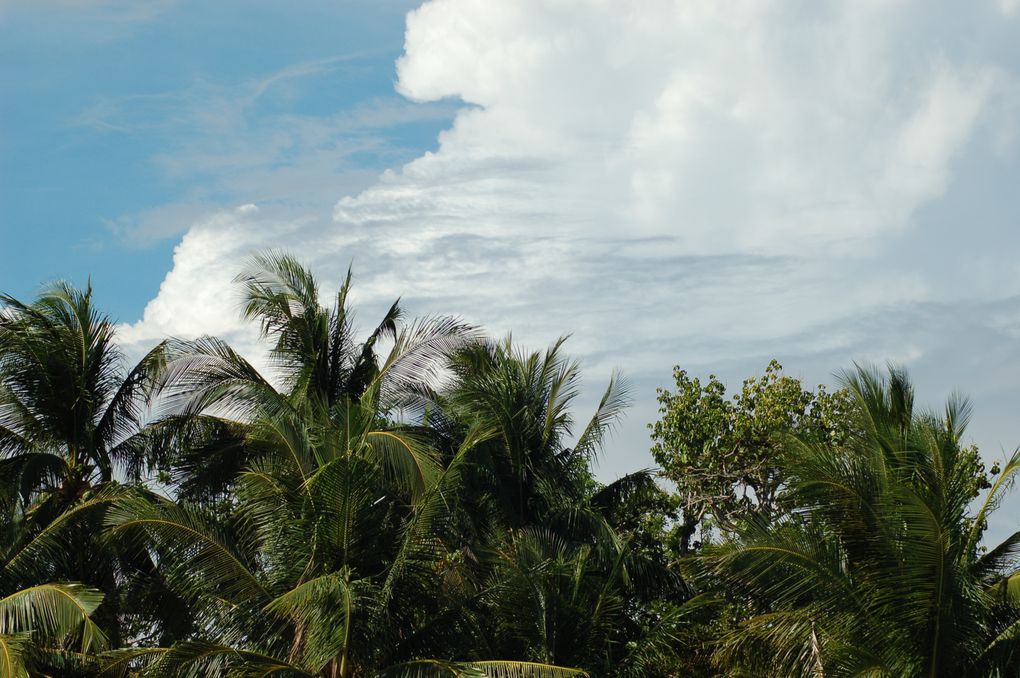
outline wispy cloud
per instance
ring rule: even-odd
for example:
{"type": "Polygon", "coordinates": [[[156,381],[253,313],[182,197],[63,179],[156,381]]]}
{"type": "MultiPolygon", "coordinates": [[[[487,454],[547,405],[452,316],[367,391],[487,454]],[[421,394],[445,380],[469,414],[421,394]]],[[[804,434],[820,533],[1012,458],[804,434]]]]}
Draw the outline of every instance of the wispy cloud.
{"type": "Polygon", "coordinates": [[[344,66],[356,67],[367,55],[340,54],[292,64],[259,77],[246,79],[238,83],[218,83],[199,77],[187,88],[112,97],[101,97],[68,123],[73,126],[121,132],[149,131],[160,128],[182,133],[181,126],[190,126],[193,136],[219,132],[242,120],[245,113],[273,88],[294,81],[329,74],[344,66]]]}
{"type": "Polygon", "coordinates": [[[122,31],[136,25],[148,23],[160,18],[180,4],[181,0],[148,0],[141,2],[134,0],[0,0],[0,20],[10,15],[33,16],[68,24],[76,24],[80,27],[79,37],[109,39],[117,36],[122,31]]]}
{"type": "Polygon", "coordinates": [[[331,71],[344,64],[355,63],[364,56],[352,55],[338,55],[320,59],[307,61],[291,65],[272,73],[249,84],[250,94],[249,104],[262,95],[273,86],[289,80],[298,79],[331,71]]]}
{"type": "Polygon", "coordinates": [[[179,234],[227,204],[254,201],[264,205],[287,204],[299,214],[313,209],[324,220],[337,194],[356,193],[373,184],[381,168],[404,160],[412,153],[393,136],[403,126],[451,119],[459,107],[455,102],[416,104],[398,96],[367,98],[342,110],[315,115],[291,112],[292,107],[274,107],[273,97],[302,95],[316,88],[338,86],[338,70],[363,68],[364,55],[338,55],[297,63],[261,76],[236,83],[214,83],[202,78],[184,89],[102,98],[68,122],[71,126],[96,134],[128,136],[134,142],[152,145],[151,165],[164,180],[182,185],[177,200],[130,214],[107,216],[105,224],[125,244],[142,247],[179,234]]]}

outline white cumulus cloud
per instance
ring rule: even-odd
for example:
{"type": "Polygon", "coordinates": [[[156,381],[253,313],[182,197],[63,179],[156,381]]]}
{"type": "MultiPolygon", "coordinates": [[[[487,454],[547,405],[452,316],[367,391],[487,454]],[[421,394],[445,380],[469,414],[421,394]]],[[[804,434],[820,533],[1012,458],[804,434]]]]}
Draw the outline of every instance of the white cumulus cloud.
{"type": "MultiPolygon", "coordinates": [[[[224,211],[196,222],[175,251],[174,267],[140,321],[124,328],[123,337],[139,346],[166,334],[218,333],[250,345],[252,331],[239,324],[231,280],[245,253],[265,247],[287,248],[327,279],[338,280],[352,259],[365,322],[398,294],[412,313],[453,312],[537,346],[572,331],[571,349],[585,357],[594,380],[618,364],[639,378],[639,405],[622,439],[635,449],[616,468],[649,464],[642,424],[654,415],[654,384],[668,378],[671,363],[757,367],[773,352],[799,362],[817,378],[857,357],[890,356],[915,365],[948,350],[944,305],[996,290],[998,319],[1016,308],[1015,239],[1002,238],[1016,222],[997,214],[983,222],[980,202],[970,223],[974,258],[937,243],[951,240],[939,211],[970,201],[983,183],[961,176],[1020,176],[1015,150],[1002,148],[998,102],[1015,101],[1017,64],[1010,61],[997,5],[965,4],[937,18],[921,0],[842,2],[607,0],[432,0],[408,15],[404,56],[397,63],[397,91],[413,101],[462,100],[463,106],[434,151],[386,172],[367,190],[338,198],[331,220],[278,212],[224,211]],[[983,41],[958,40],[960,25],[990,32],[983,41]]],[[[984,342],[1007,341],[991,318],[970,314],[984,342]]]]}

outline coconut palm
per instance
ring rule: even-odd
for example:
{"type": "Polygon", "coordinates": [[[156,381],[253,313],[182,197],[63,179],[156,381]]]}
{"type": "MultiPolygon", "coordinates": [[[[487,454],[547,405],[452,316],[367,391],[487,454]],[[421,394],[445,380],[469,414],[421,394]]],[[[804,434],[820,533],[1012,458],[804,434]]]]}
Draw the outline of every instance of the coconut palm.
{"type": "Polygon", "coordinates": [[[110,550],[97,540],[103,512],[122,481],[137,480],[152,459],[146,456],[148,431],[144,419],[149,378],[161,365],[162,347],[157,347],[129,370],[115,341],[113,323],[96,309],[90,286],[81,291],[65,283],[55,283],[46,288],[33,303],[24,303],[10,296],[0,296],[0,512],[3,516],[0,555],[0,596],[53,581],[78,581],[104,591],[107,603],[97,613],[96,620],[116,642],[122,633],[121,595],[129,589],[120,585],[142,572],[151,572],[151,564],[110,550]]]}
{"type": "Polygon", "coordinates": [[[482,619],[504,656],[521,656],[548,663],[582,667],[593,676],[629,675],[647,677],[663,675],[653,667],[667,665],[686,649],[676,634],[690,608],[682,605],[654,617],[659,634],[647,632],[639,623],[651,617],[650,601],[689,593],[673,572],[613,538],[606,543],[587,544],[568,541],[549,528],[535,526],[507,532],[500,542],[481,550],[482,572],[482,619]]]}
{"type": "Polygon", "coordinates": [[[291,457],[305,475],[331,459],[338,449],[348,450],[358,440],[393,463],[392,472],[416,475],[418,490],[435,465],[421,454],[413,437],[414,427],[398,421],[401,409],[419,400],[415,392],[440,375],[447,354],[477,339],[475,328],[451,317],[434,317],[403,324],[399,302],[394,303],[367,338],[359,342],[347,301],[352,276],[349,271],[331,307],[321,305],[319,285],[313,275],[290,256],[268,253],[255,256],[237,280],[244,287],[243,318],[259,323],[263,338],[271,342],[270,359],[273,374],[266,376],[222,341],[212,338],[167,342],[168,360],[158,387],[163,415],[176,423],[156,445],[161,449],[177,450],[175,478],[185,497],[206,500],[219,496],[254,459],[281,452],[291,457]],[[341,441],[324,438],[313,441],[292,440],[318,425],[334,426],[351,436],[341,441]],[[378,352],[389,345],[384,359],[378,352]]]}
{"type": "Polygon", "coordinates": [[[322,307],[315,278],[289,256],[260,255],[239,278],[245,289],[244,316],[258,321],[279,377],[274,384],[220,340],[172,342],[158,391],[161,405],[177,422],[175,448],[190,446],[200,452],[185,457],[178,483],[194,501],[164,501],[150,495],[120,502],[107,521],[111,539],[152,554],[171,588],[190,602],[196,630],[191,639],[168,648],[149,648],[110,655],[110,668],[132,667],[169,675],[305,675],[337,677],[376,675],[573,675],[578,672],[539,664],[482,661],[476,623],[462,589],[447,582],[442,563],[459,544],[452,536],[451,506],[456,506],[464,459],[485,436],[478,427],[466,434],[445,464],[431,448],[419,422],[401,420],[400,408],[411,408],[441,375],[447,356],[474,340],[473,329],[453,319],[439,317],[402,325],[397,303],[364,342],[356,342],[347,303],[350,273],[331,308],[322,307]],[[205,484],[211,463],[217,470],[216,486],[205,484]],[[385,359],[376,354],[383,342],[391,346],[385,359]],[[228,501],[215,501],[229,488],[228,501]]]}
{"type": "Polygon", "coordinates": [[[379,675],[408,676],[570,676],[581,672],[535,663],[481,661],[471,656],[486,646],[478,637],[478,625],[461,589],[450,582],[442,564],[450,552],[450,504],[457,500],[461,470],[470,448],[481,439],[477,433],[400,517],[386,497],[387,485],[385,464],[355,453],[338,456],[305,477],[285,458],[279,462],[266,458],[242,473],[236,485],[237,507],[225,521],[199,506],[144,498],[123,502],[110,512],[108,525],[112,538],[123,538],[153,551],[171,587],[187,599],[200,623],[195,637],[168,648],[144,648],[107,655],[106,670],[129,667],[153,675],[218,676],[279,674],[336,678],[379,675]]]}
{"type": "Polygon", "coordinates": [[[589,466],[600,451],[605,438],[630,403],[629,388],[619,374],[613,374],[596,411],[583,430],[576,431],[571,407],[579,394],[580,363],[563,355],[564,337],[543,352],[526,352],[515,347],[510,336],[501,341],[473,345],[455,354],[452,367],[455,377],[450,388],[440,395],[430,424],[441,429],[479,425],[496,432],[495,438],[478,451],[478,466],[481,471],[475,493],[486,490],[504,524],[516,528],[546,522],[552,515],[584,500],[595,488],[589,466]],[[572,435],[578,436],[571,446],[572,435]]]}
{"type": "Polygon", "coordinates": [[[988,551],[981,546],[987,520],[1020,469],[1020,455],[1010,458],[975,513],[971,506],[984,480],[975,448],[962,445],[970,408],[962,397],[951,397],[942,414],[920,413],[913,408],[913,390],[904,372],[892,368],[887,378],[871,370],[859,368],[843,377],[856,402],[860,434],[842,447],[796,442],[785,462],[791,479],[786,498],[792,515],[771,525],[750,525],[734,539],[708,551],[701,565],[749,609],[750,616],[719,642],[717,658],[723,666],[740,667],[750,675],[805,676],[1014,676],[1020,667],[1020,598],[1012,595],[1020,553],[1020,532],[988,551]]]}
{"type": "MultiPolygon", "coordinates": [[[[683,596],[688,591],[663,559],[631,546],[632,535],[621,533],[616,522],[623,504],[650,500],[658,490],[649,471],[631,474],[603,487],[593,478],[591,466],[607,435],[629,401],[627,384],[614,373],[594,415],[581,430],[575,430],[571,407],[578,396],[579,364],[563,355],[564,338],[542,353],[518,350],[509,339],[470,347],[457,353],[453,362],[454,379],[436,396],[429,424],[453,439],[468,426],[482,426],[494,435],[476,446],[464,475],[467,488],[461,527],[467,552],[459,565],[460,578],[477,588],[486,636],[498,639],[499,654],[586,668],[594,676],[619,674],[637,646],[649,649],[638,625],[654,596],[683,596]]],[[[647,653],[646,664],[652,665],[652,654],[669,655],[672,651],[665,642],[647,653]]]]}
{"type": "Polygon", "coordinates": [[[2,460],[2,496],[8,509],[30,515],[34,525],[44,526],[95,487],[112,482],[119,471],[120,479],[137,477],[146,460],[139,452],[146,391],[150,376],[161,362],[161,347],[157,347],[131,370],[125,370],[123,355],[114,340],[114,324],[94,307],[91,285],[82,291],[62,282],[48,287],[29,305],[7,295],[0,296],[0,453],[2,460]]]}

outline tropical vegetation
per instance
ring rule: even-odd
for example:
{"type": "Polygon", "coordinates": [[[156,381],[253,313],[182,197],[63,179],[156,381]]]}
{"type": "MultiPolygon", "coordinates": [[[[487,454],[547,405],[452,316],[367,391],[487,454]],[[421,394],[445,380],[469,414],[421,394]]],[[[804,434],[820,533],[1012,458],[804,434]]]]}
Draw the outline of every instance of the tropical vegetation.
{"type": "Polygon", "coordinates": [[[1020,531],[991,544],[988,526],[1020,471],[1018,454],[987,467],[965,435],[971,406],[957,395],[936,412],[921,409],[905,371],[857,366],[841,375],[839,389],[807,389],[774,361],[732,397],[714,375],[704,381],[677,366],[672,390],[659,389],[660,418],[650,426],[655,467],[605,482],[595,476],[595,464],[634,393],[622,375],[613,374],[590,418],[576,420],[581,371],[561,340],[534,352],[449,315],[407,319],[397,300],[367,332],[358,332],[350,304],[352,274],[330,295],[301,263],[282,253],[253,256],[237,277],[243,318],[258,326],[265,353],[245,356],[217,337],[168,338],[131,365],[116,341],[116,324],[96,308],[91,289],[53,283],[30,302],[0,296],[0,676],[364,677],[755,676],[1020,676],[1020,531]]]}

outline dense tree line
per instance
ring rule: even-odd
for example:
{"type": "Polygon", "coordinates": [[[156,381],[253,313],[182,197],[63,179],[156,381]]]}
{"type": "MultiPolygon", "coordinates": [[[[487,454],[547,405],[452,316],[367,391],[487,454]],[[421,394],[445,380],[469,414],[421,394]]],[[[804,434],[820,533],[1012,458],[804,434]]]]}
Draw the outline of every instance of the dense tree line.
{"type": "Polygon", "coordinates": [[[704,383],[677,368],[674,390],[660,390],[661,418],[651,426],[656,471],[640,471],[602,485],[591,471],[607,435],[630,400],[627,383],[614,374],[591,418],[574,420],[580,365],[565,355],[563,340],[538,353],[492,338],[451,316],[406,320],[396,302],[367,335],[357,332],[349,305],[350,273],[329,301],[310,272],[289,256],[255,256],[236,281],[243,292],[242,315],[260,328],[273,371],[266,375],[219,338],[167,339],[129,368],[108,319],[94,307],[91,290],[52,284],[30,303],[3,296],[0,320],[0,676],[643,676],[1012,676],[1020,674],[1020,531],[996,546],[984,540],[989,514],[999,506],[1020,468],[1017,455],[988,470],[964,437],[970,406],[954,396],[940,412],[919,411],[906,373],[856,368],[843,376],[841,389],[809,391],[774,363],[732,398],[714,376],[704,383]]]}

